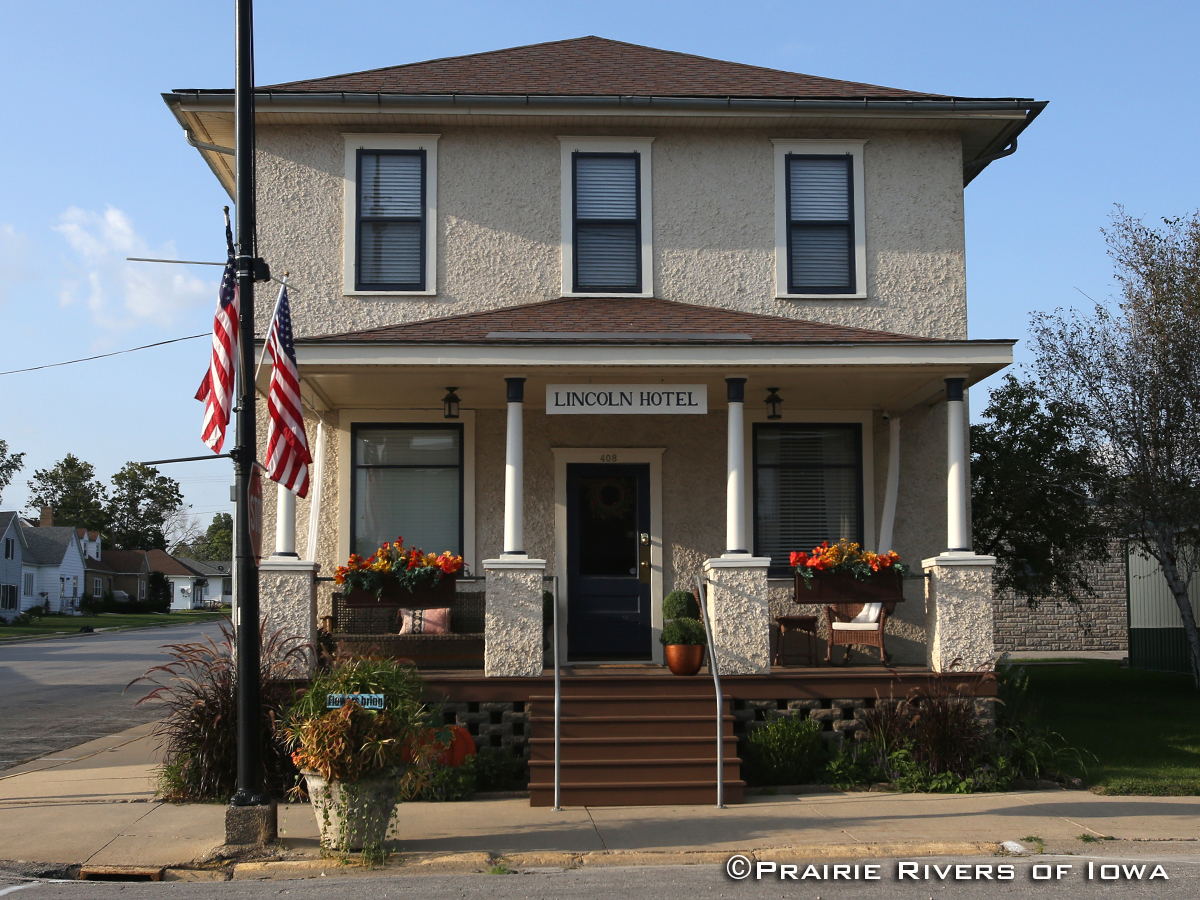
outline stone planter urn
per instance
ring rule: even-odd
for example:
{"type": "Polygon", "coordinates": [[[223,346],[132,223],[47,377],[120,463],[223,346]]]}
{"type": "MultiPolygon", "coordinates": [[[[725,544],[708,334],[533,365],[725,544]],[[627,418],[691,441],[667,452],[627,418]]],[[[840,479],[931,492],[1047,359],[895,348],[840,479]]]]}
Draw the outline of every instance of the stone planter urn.
{"type": "Polygon", "coordinates": [[[389,826],[399,800],[399,786],[404,770],[398,769],[386,777],[364,780],[352,783],[330,782],[316,772],[304,771],[308,793],[317,819],[323,849],[342,852],[368,850],[378,852],[382,850],[389,826]]]}

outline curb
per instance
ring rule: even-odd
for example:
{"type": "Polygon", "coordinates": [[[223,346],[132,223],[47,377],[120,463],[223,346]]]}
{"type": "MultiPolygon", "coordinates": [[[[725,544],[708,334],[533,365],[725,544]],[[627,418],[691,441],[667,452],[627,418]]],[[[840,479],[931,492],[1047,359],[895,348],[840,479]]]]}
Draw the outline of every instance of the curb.
{"type": "Polygon", "coordinates": [[[514,874],[621,866],[702,865],[723,866],[732,855],[741,854],[755,861],[826,861],[903,857],[994,855],[1002,851],[997,842],[927,842],[923,843],[838,844],[815,844],[765,848],[720,850],[536,851],[501,854],[478,852],[393,853],[385,866],[372,868],[341,864],[333,859],[262,860],[236,863],[230,868],[206,870],[167,868],[163,880],[250,880],[301,879],[323,877],[365,877],[461,874],[483,874],[502,864],[514,874]]]}

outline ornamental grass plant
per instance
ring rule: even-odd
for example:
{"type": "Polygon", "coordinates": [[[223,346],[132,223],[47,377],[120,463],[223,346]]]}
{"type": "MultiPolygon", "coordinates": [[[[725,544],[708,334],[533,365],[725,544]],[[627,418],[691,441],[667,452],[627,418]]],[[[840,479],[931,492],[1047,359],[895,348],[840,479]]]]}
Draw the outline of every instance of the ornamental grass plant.
{"type": "MultiPolygon", "coordinates": [[[[157,795],[167,801],[226,801],[236,792],[236,738],[237,708],[233,626],[227,618],[220,621],[220,639],[165,645],[171,661],[154,667],[125,687],[126,691],[140,683],[154,687],[136,703],[162,702],[167,713],[151,732],[163,756],[158,771],[157,795]]],[[[260,680],[263,692],[260,724],[262,784],[269,795],[280,798],[294,783],[297,773],[279,728],[284,710],[294,701],[298,685],[292,680],[297,668],[306,663],[310,648],[300,637],[285,637],[281,630],[269,633],[261,629],[260,680]]]]}

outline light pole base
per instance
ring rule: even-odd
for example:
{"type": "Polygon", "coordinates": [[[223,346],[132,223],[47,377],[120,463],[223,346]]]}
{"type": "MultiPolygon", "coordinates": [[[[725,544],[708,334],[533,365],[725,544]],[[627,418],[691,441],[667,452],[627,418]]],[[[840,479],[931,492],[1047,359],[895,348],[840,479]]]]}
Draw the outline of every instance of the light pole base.
{"type": "Polygon", "coordinates": [[[226,810],[225,819],[225,845],[246,846],[263,846],[278,841],[277,804],[272,800],[259,805],[229,805],[226,810]]]}

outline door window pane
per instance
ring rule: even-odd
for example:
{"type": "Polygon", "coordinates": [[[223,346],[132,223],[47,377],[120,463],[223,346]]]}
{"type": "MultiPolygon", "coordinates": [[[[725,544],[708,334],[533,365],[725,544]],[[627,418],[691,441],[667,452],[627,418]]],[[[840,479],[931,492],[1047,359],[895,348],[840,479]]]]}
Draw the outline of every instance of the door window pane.
{"type": "Polygon", "coordinates": [[[637,477],[632,477],[579,478],[579,576],[627,577],[637,574],[638,555],[637,538],[637,477]]]}

